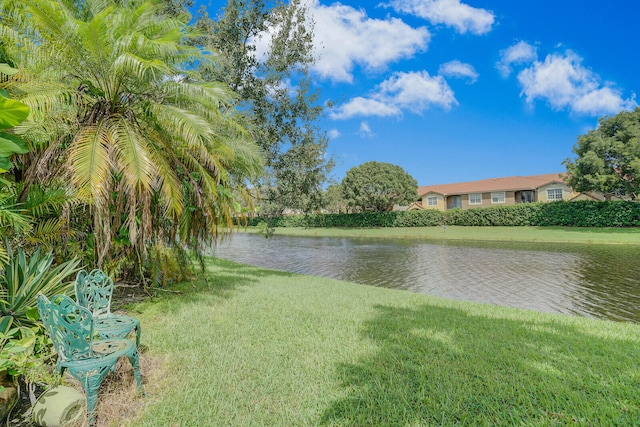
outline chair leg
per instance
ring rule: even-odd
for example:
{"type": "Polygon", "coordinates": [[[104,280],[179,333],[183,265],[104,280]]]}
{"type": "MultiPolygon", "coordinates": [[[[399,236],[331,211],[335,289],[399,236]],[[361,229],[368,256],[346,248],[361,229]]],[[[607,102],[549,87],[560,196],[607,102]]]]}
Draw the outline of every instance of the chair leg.
{"type": "Polygon", "coordinates": [[[140,324],[138,324],[135,329],[136,331],[136,347],[139,348],[140,344],[141,332],[141,328],[140,324]]]}
{"type": "Polygon", "coordinates": [[[99,375],[95,375],[91,376],[87,375],[83,384],[85,390],[87,405],[87,414],[88,418],[89,426],[95,426],[95,411],[97,404],[98,393],[103,377],[99,375]]]}
{"type": "MultiPolygon", "coordinates": [[[[134,371],[134,375],[138,389],[142,388],[141,376],[139,370],[139,354],[137,350],[137,349],[133,353],[127,356],[128,360],[129,360],[132,366],[134,371]]],[[[144,392],[143,390],[143,394],[144,396],[144,392]]]]}

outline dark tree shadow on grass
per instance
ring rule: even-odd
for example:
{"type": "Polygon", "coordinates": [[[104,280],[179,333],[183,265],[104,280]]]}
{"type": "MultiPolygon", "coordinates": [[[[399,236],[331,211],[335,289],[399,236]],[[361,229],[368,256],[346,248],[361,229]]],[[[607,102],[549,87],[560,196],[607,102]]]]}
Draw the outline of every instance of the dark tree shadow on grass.
{"type": "Polygon", "coordinates": [[[338,372],[347,396],[333,403],[325,412],[319,422],[323,425],[373,426],[476,425],[533,425],[628,426],[640,424],[640,347],[637,339],[632,342],[592,334],[558,321],[527,322],[474,316],[462,310],[430,306],[413,309],[378,306],[376,317],[365,325],[363,335],[377,343],[378,352],[354,364],[338,366],[338,372]]]}
{"type": "Polygon", "coordinates": [[[199,300],[204,293],[222,298],[229,298],[244,287],[257,284],[261,278],[274,276],[279,277],[291,277],[297,274],[244,265],[212,257],[207,257],[204,262],[205,272],[198,272],[195,278],[178,283],[171,284],[165,288],[148,289],[147,291],[139,287],[135,290],[141,297],[128,301],[127,292],[135,292],[130,288],[122,288],[114,292],[114,307],[124,307],[135,310],[135,306],[131,307],[127,304],[146,300],[157,301],[170,299],[174,307],[184,303],[188,303],[199,300]]]}

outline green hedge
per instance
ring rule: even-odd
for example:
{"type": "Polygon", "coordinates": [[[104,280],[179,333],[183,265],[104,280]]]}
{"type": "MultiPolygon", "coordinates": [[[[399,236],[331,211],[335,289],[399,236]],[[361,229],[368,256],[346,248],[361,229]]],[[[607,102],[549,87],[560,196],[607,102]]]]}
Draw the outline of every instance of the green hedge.
{"type": "Polygon", "coordinates": [[[574,202],[559,202],[543,204],[541,207],[541,212],[539,220],[536,225],[545,226],[601,227],[636,227],[640,226],[640,203],[636,202],[611,201],[607,202],[585,201],[578,201],[574,202]]]}
{"type": "MultiPolygon", "coordinates": [[[[468,209],[468,210],[455,209],[444,212],[433,210],[371,213],[299,215],[271,218],[270,223],[275,227],[336,227],[359,228],[382,227],[416,227],[445,225],[470,226],[558,226],[581,227],[640,227],[640,203],[624,201],[560,201],[549,203],[527,203],[494,207],[468,209]]],[[[249,224],[254,226],[265,219],[259,218],[252,218],[249,224]]]]}
{"type": "MultiPolygon", "coordinates": [[[[270,222],[273,227],[339,227],[358,228],[381,227],[410,227],[433,226],[442,225],[445,213],[438,211],[432,210],[427,211],[388,212],[374,213],[330,214],[296,215],[271,218],[270,222]]],[[[259,218],[254,218],[250,220],[249,225],[256,225],[265,219],[259,218]]]]}

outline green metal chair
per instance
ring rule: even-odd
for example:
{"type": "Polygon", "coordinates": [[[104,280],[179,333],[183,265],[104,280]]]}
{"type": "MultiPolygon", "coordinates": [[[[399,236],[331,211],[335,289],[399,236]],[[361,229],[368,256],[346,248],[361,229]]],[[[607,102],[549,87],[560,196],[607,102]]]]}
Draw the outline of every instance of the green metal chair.
{"type": "Polygon", "coordinates": [[[126,338],[134,329],[136,333],[136,345],[140,346],[140,340],[141,330],[140,321],[134,317],[122,315],[117,315],[112,313],[110,308],[114,285],[113,280],[107,275],[99,269],[95,269],[89,273],[84,270],[80,271],[76,277],[75,288],[76,299],[77,303],[91,311],[94,319],[96,332],[103,338],[126,338]]]}
{"type": "Polygon", "coordinates": [[[94,322],[90,311],[74,302],[71,298],[60,294],[55,296],[49,301],[46,296],[40,294],[37,298],[38,310],[46,330],[52,341],[58,356],[56,367],[62,376],[66,370],[81,383],[85,391],[87,403],[87,413],[89,425],[93,426],[95,421],[95,411],[99,389],[103,379],[110,371],[114,371],[119,357],[126,356],[132,365],[138,388],[142,387],[139,369],[139,357],[137,348],[132,341],[125,339],[94,339],[94,322]]]}

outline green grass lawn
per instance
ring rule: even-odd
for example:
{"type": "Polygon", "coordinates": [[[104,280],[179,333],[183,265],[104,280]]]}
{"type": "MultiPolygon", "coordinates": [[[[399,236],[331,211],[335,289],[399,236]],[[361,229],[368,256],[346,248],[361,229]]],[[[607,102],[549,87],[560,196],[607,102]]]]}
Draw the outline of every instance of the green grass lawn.
{"type": "MultiPolygon", "coordinates": [[[[491,241],[544,242],[571,243],[618,244],[631,244],[640,245],[640,228],[588,228],[566,227],[477,227],[447,226],[446,228],[440,227],[399,227],[377,228],[314,228],[280,227],[275,229],[275,234],[305,236],[387,238],[410,238],[430,240],[468,240],[491,241]]],[[[249,232],[258,232],[257,228],[249,228],[249,232]]]]}
{"type": "Polygon", "coordinates": [[[412,293],[261,269],[219,260],[207,260],[207,281],[184,283],[152,300],[132,307],[132,313],[141,319],[146,357],[161,356],[166,360],[161,383],[147,384],[146,406],[134,426],[323,426],[532,425],[636,426],[640,417],[640,325],[611,322],[446,300],[412,293]]]}

